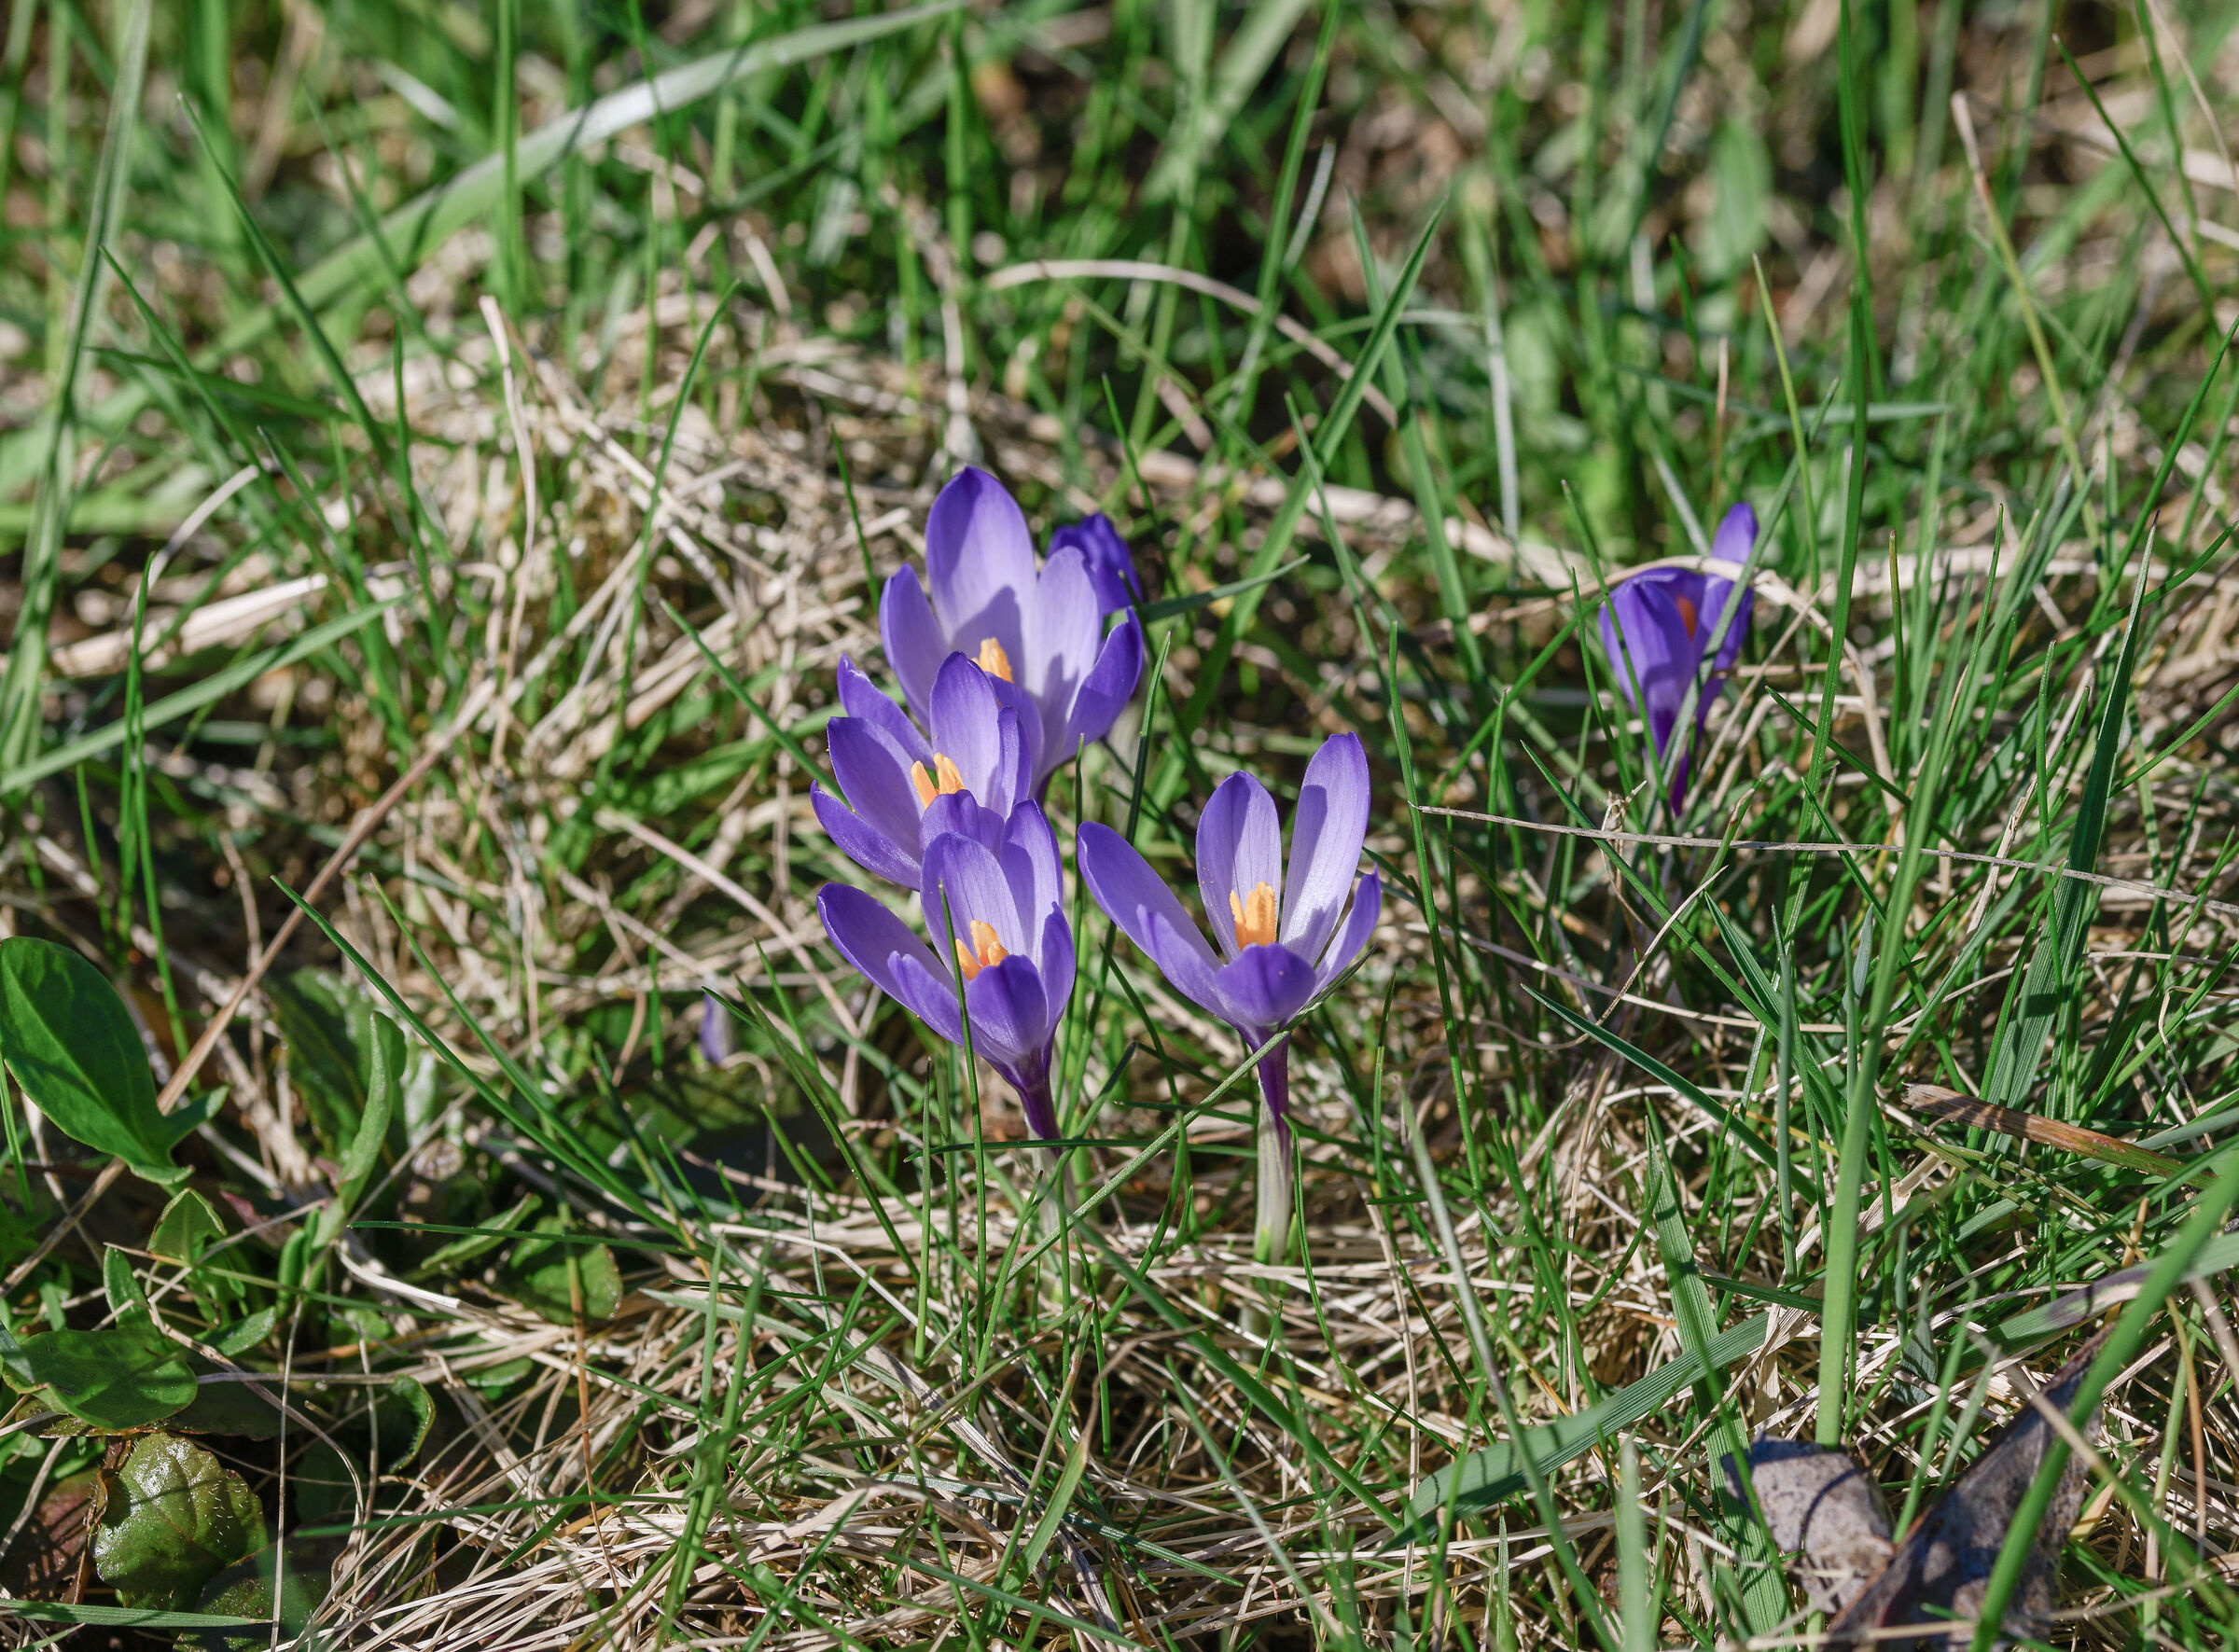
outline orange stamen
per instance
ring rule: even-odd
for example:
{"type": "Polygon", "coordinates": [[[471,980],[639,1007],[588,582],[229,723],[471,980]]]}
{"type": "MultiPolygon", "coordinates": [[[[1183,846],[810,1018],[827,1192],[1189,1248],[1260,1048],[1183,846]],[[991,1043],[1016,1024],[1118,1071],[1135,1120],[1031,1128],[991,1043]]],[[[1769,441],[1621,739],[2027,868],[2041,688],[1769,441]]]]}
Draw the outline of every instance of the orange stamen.
{"type": "Polygon", "coordinates": [[[1691,638],[1695,635],[1698,628],[1698,610],[1695,602],[1683,595],[1675,595],[1675,601],[1687,633],[1691,638]]]}
{"type": "Polygon", "coordinates": [[[1011,663],[1006,651],[998,640],[991,636],[982,640],[976,661],[984,672],[1008,683],[1014,680],[1011,663]]]}
{"type": "Polygon", "coordinates": [[[1262,881],[1255,884],[1248,896],[1241,898],[1233,892],[1229,895],[1238,950],[1256,945],[1273,944],[1277,938],[1278,912],[1276,893],[1269,882],[1262,881]]]}
{"type": "Polygon", "coordinates": [[[965,791],[966,784],[954,763],[944,754],[937,754],[935,770],[930,776],[922,761],[911,765],[911,777],[919,798],[922,812],[939,795],[965,791]]]}
{"type": "Polygon", "coordinates": [[[960,970],[967,982],[975,979],[981,969],[993,966],[1009,955],[1008,950],[1001,944],[993,926],[982,921],[972,921],[968,925],[971,941],[969,949],[962,939],[953,941],[960,970]]]}

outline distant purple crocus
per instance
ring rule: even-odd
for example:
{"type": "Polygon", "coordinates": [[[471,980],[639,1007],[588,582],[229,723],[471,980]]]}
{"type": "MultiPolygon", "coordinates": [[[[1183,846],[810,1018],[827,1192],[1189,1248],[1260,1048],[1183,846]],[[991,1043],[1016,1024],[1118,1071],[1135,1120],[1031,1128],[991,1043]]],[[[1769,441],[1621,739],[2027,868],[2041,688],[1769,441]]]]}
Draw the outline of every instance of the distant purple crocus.
{"type": "Polygon", "coordinates": [[[699,1030],[699,1044],[702,1055],[711,1066],[721,1066],[735,1052],[736,1045],[730,1011],[713,991],[703,991],[699,1030]]]}
{"type": "Polygon", "coordinates": [[[1075,546],[1081,550],[1103,615],[1132,608],[1143,599],[1142,588],[1133,564],[1131,549],[1108,517],[1100,512],[1054,530],[1049,542],[1051,555],[1075,546]]]}
{"type": "Polygon", "coordinates": [[[839,697],[845,715],[827,726],[827,750],[844,802],[813,782],[810,798],[820,823],[838,846],[867,871],[911,888],[920,886],[925,845],[945,831],[981,835],[965,816],[984,810],[998,823],[1030,792],[1029,758],[1020,707],[1006,703],[999,685],[968,658],[952,654],[938,672],[930,696],[928,732],[925,733],[844,657],[839,668],[839,697]]]}
{"type": "MultiPolygon", "coordinates": [[[[1676,811],[1684,799],[1693,743],[1747,636],[1754,592],[1742,590],[1730,624],[1717,635],[1734,581],[1721,576],[1681,568],[1653,568],[1627,576],[1612,587],[1598,617],[1604,649],[1628,705],[1639,710],[1644,697],[1648,727],[1660,762],[1665,758],[1687,700],[1715,643],[1715,656],[1698,699],[1693,728],[1673,769],[1670,801],[1676,811]]],[[[1736,563],[1745,561],[1758,532],[1755,513],[1747,504],[1737,504],[1724,516],[1712,545],[1713,559],[1736,563]]]]}
{"type": "Polygon", "coordinates": [[[991,676],[1014,686],[1023,709],[1034,795],[1040,796],[1053,771],[1073,757],[1081,742],[1103,737],[1132,696],[1144,664],[1140,625],[1131,613],[1106,635],[1105,613],[1088,555],[1078,542],[1057,546],[1038,569],[1025,519],[1008,492],[986,471],[967,467],[943,487],[928,516],[925,537],[929,594],[907,564],[890,578],[881,599],[880,626],[885,652],[913,714],[926,722],[936,679],[945,660],[955,652],[969,656],[991,676]]]}
{"type": "MultiPolygon", "coordinates": [[[[1183,995],[1231,1025],[1252,1050],[1288,1025],[1350,965],[1367,943],[1381,912],[1381,883],[1373,872],[1353,887],[1367,828],[1370,780],[1358,736],[1343,734],[1326,742],[1310,762],[1294,815],[1287,872],[1274,800],[1258,779],[1240,771],[1221,783],[1201,816],[1196,839],[1198,886],[1216,945],[1211,947],[1173,892],[1118,832],[1094,822],[1081,825],[1076,844],[1079,869],[1093,899],[1183,995]]],[[[1259,1062],[1261,1091],[1285,1148],[1288,1148],[1286,1046],[1278,1046],[1259,1062]]]]}
{"type": "Polygon", "coordinates": [[[968,1015],[971,1048],[993,1064],[1018,1091],[1031,1134],[1047,1141],[1059,1133],[1050,1069],[1055,1032],[1072,993],[1076,971],[1075,945],[1062,905],[1061,865],[1054,834],[1038,805],[1027,799],[1003,820],[983,810],[973,815],[974,831],[942,833],[924,849],[921,899],[929,931],[948,937],[948,947],[929,947],[890,909],[865,891],[834,882],[818,893],[819,912],[833,946],[861,973],[942,1038],[962,1046],[968,1015]]]}

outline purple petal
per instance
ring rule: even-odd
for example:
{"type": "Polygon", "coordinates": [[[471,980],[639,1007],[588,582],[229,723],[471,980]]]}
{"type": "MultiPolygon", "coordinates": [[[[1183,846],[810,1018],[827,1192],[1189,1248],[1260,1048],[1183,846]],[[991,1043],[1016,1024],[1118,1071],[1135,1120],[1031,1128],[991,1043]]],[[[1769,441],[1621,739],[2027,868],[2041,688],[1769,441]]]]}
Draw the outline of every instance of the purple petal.
{"type": "Polygon", "coordinates": [[[990,808],[1007,812],[1019,756],[1015,731],[1007,753],[1000,725],[1002,707],[992,680],[967,655],[951,652],[939,668],[933,688],[927,723],[935,750],[949,757],[970,791],[990,808]]]}
{"type": "Polygon", "coordinates": [[[1343,925],[1317,965],[1317,993],[1324,990],[1349,967],[1369,941],[1381,915],[1381,880],[1372,872],[1360,882],[1343,925]]]}
{"type": "Polygon", "coordinates": [[[818,910],[833,947],[870,981],[923,1020],[937,1034],[952,1042],[959,1042],[961,1027],[952,976],[939,967],[924,942],[883,905],[861,890],[837,883],[825,885],[818,895],[818,910]]]}
{"type": "Polygon", "coordinates": [[[735,1050],[735,1038],[730,1011],[714,993],[703,992],[699,1030],[699,1044],[703,1056],[711,1065],[721,1065],[735,1050]]]}
{"type": "Polygon", "coordinates": [[[1076,753],[1079,742],[1100,740],[1110,729],[1133,695],[1143,671],[1144,654],[1140,624],[1132,612],[1104,640],[1097,659],[1076,696],[1061,741],[1063,755],[1050,764],[1051,769],[1076,753]]]}
{"type": "MultiPolygon", "coordinates": [[[[942,835],[958,834],[981,843],[992,854],[999,852],[1007,818],[979,802],[967,792],[938,794],[921,817],[919,841],[921,861],[923,849],[942,835]]],[[[921,876],[914,873],[909,882],[912,890],[921,887],[921,876]]]]}
{"type": "Polygon", "coordinates": [[[1077,835],[1077,866],[1094,901],[1182,993],[1215,1014],[1222,1013],[1214,979],[1217,967],[1216,956],[1172,891],[1132,846],[1111,828],[1093,822],[1082,824],[1077,835]]]}
{"type": "MultiPolygon", "coordinates": [[[[1686,587],[1675,592],[1672,579],[1640,575],[1625,580],[1613,590],[1601,614],[1605,646],[1627,703],[1640,709],[1642,695],[1656,752],[1663,754],[1701,654],[1677,602],[1685,600],[1692,606],[1701,590],[1701,576],[1690,575],[1686,587]]],[[[1656,574],[1668,575],[1678,571],[1660,569],[1656,574]]]]}
{"type": "Polygon", "coordinates": [[[1050,535],[1050,553],[1075,547],[1081,550],[1103,615],[1128,608],[1141,600],[1142,591],[1129,547],[1107,516],[1096,512],[1079,521],[1061,527],[1050,535]]]}
{"type": "Polygon", "coordinates": [[[1045,1064],[1053,1027],[1040,975],[1029,958],[1013,955],[981,970],[965,988],[965,1000],[974,1048],[1000,1065],[1045,1064]]]}
{"type": "Polygon", "coordinates": [[[1000,862],[982,843],[965,836],[948,835],[932,840],[925,849],[921,895],[928,930],[937,939],[949,935],[973,951],[971,923],[988,923],[1007,953],[1027,952],[1032,941],[1021,921],[1000,862]]]}
{"type": "Polygon", "coordinates": [[[1031,535],[1019,506],[1000,482],[982,469],[966,467],[942,489],[928,516],[925,534],[926,558],[933,608],[951,645],[975,654],[981,640],[994,636],[1016,662],[1022,651],[1027,604],[1035,585],[1035,556],[1031,535]]]}
{"type": "Polygon", "coordinates": [[[822,827],[840,850],[868,872],[914,890],[921,883],[921,864],[915,852],[914,830],[910,840],[899,842],[864,821],[813,781],[811,787],[811,803],[822,827]]]}
{"type": "Polygon", "coordinates": [[[933,750],[906,712],[898,706],[844,655],[840,661],[837,676],[838,694],[844,715],[863,721],[886,733],[911,761],[933,762],[933,750]]]}
{"type": "Polygon", "coordinates": [[[1061,862],[1055,837],[1040,807],[1031,801],[1022,803],[1007,824],[1000,860],[1010,892],[1012,902],[1030,942],[1039,940],[1043,915],[1062,905],[1061,862]]]}
{"type": "Polygon", "coordinates": [[[1370,809],[1370,775],[1363,747],[1357,736],[1347,732],[1327,741],[1309,764],[1292,821],[1287,880],[1283,892],[1281,939],[1305,957],[1316,958],[1335,924],[1358,865],[1370,809]]]}
{"type": "Polygon", "coordinates": [[[1220,783],[1201,816],[1196,833],[1197,870],[1207,926],[1213,931],[1223,957],[1232,959],[1238,954],[1231,894],[1246,900],[1260,882],[1280,892],[1285,875],[1277,808],[1264,786],[1252,775],[1239,770],[1220,783]]]}
{"type": "Polygon", "coordinates": [[[827,728],[827,755],[841,793],[857,817],[898,845],[915,846],[919,839],[920,803],[910,770],[911,757],[883,731],[863,719],[844,717],[832,720],[827,728]]]}
{"type": "Polygon", "coordinates": [[[1758,530],[1758,521],[1753,508],[1746,502],[1734,505],[1722,519],[1712,541],[1711,554],[1714,559],[1739,563],[1745,562],[1754,544],[1758,530]]]}
{"type": "Polygon", "coordinates": [[[1053,1029],[1070,1000],[1076,977],[1077,956],[1071,929],[1062,907],[1052,906],[1044,921],[1037,951],[1038,965],[1053,1029]]]}
{"type": "MultiPolygon", "coordinates": [[[[1729,580],[1706,581],[1700,638],[1704,649],[1708,649],[1714,640],[1718,644],[1713,668],[1715,673],[1730,673],[1738,660],[1750,626],[1754,598],[1754,590],[1744,588],[1734,606],[1734,612],[1722,633],[1719,629],[1733,585],[1729,580]]],[[[1706,689],[1702,703],[1705,709],[1719,687],[1716,674],[1706,689]]]]}
{"type": "Polygon", "coordinates": [[[891,576],[883,590],[880,606],[880,631],[884,652],[912,712],[925,718],[936,676],[950,649],[947,636],[936,619],[914,569],[907,564],[891,576]]]}
{"type": "Polygon", "coordinates": [[[1249,946],[1217,973],[1216,987],[1223,1006],[1222,1014],[1255,1048],[1295,1018],[1311,1001],[1317,987],[1316,972],[1311,963],[1278,943],[1249,946]]]}
{"type": "Polygon", "coordinates": [[[1018,679],[1041,708],[1044,735],[1042,757],[1053,770],[1075,755],[1072,715],[1077,696],[1097,660],[1101,644],[1101,621],[1095,593],[1078,548],[1054,553],[1041,573],[1025,632],[1025,659],[1013,661],[1018,679]]]}

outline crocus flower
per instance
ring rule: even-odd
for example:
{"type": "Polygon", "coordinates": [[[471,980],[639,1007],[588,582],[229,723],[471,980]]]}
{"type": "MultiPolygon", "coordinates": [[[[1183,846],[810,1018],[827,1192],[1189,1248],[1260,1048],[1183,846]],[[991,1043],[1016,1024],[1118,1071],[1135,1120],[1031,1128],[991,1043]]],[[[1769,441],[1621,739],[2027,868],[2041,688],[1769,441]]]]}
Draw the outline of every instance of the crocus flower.
{"type": "Polygon", "coordinates": [[[1099,512],[1054,530],[1049,542],[1051,554],[1076,546],[1082,551],[1102,614],[1106,615],[1132,607],[1142,600],[1143,592],[1129,547],[1108,517],[1099,512]]]}
{"type": "Polygon", "coordinates": [[[984,836],[966,817],[985,810],[998,822],[1029,794],[1029,757],[1019,707],[1006,703],[1000,686],[968,658],[957,653],[940,666],[928,699],[930,738],[844,657],[839,668],[839,699],[847,715],[833,719],[827,729],[827,751],[844,802],[813,783],[810,796],[819,821],[838,846],[867,871],[914,889],[921,883],[924,847],[945,831],[984,836]]]}
{"type": "MultiPolygon", "coordinates": [[[[1247,1048],[1255,1051],[1287,1026],[1347,969],[1369,940],[1381,910],[1381,881],[1371,872],[1355,892],[1354,882],[1365,838],[1370,791],[1365,754],[1358,737],[1348,733],[1328,740],[1309,763],[1294,818],[1286,868],[1275,802],[1259,780],[1240,771],[1221,783],[1201,816],[1196,840],[1198,884],[1214,943],[1210,945],[1174,893],[1120,834],[1095,822],[1081,825],[1076,843],[1079,870],[1094,900],[1184,996],[1233,1028],[1247,1048]]],[[[1287,1119],[1287,1043],[1263,1056],[1258,1072],[1263,1101],[1260,1247],[1280,1256],[1289,1207],[1290,1139],[1287,1119]]]]}
{"type": "Polygon", "coordinates": [[[1102,738],[1133,693],[1144,662],[1140,625],[1130,613],[1108,634],[1088,556],[1078,542],[1057,547],[1038,569],[1024,517],[1007,489],[984,471],[967,467],[942,489],[928,517],[925,538],[929,592],[907,564],[889,579],[881,600],[880,626],[886,657],[920,722],[929,721],[934,686],[945,659],[961,651],[1014,690],[1022,709],[1036,797],[1083,741],[1102,738]]]}
{"type": "MultiPolygon", "coordinates": [[[[1717,634],[1734,581],[1717,575],[1677,568],[1655,568],[1630,575],[1612,587],[1598,618],[1606,658],[1628,704],[1638,711],[1645,697],[1648,723],[1659,761],[1664,760],[1686,702],[1715,644],[1716,653],[1697,701],[1694,725],[1672,770],[1670,802],[1676,811],[1683,800],[1694,739],[1739,656],[1750,621],[1753,592],[1743,589],[1730,624],[1717,634]]],[[[1745,560],[1758,532],[1755,513],[1747,504],[1738,504],[1724,517],[1712,545],[1713,559],[1737,563],[1745,560]]]]}
{"type": "Polygon", "coordinates": [[[711,1066],[721,1066],[735,1051],[735,1041],[730,1010],[712,991],[703,991],[699,1028],[699,1043],[702,1053],[711,1066]]]}
{"type": "Polygon", "coordinates": [[[827,884],[818,893],[818,909],[832,944],[856,969],[942,1038],[962,1046],[968,1016],[971,1048],[995,1067],[1019,1093],[1032,1135],[1048,1141],[1059,1131],[1050,1077],[1054,1034],[1072,992],[1077,967],[1072,935],[1062,906],[1061,868],[1055,838],[1039,806],[1026,799],[1003,821],[985,810],[971,816],[972,831],[945,832],[927,842],[923,856],[922,904],[929,931],[948,943],[930,946],[870,894],[846,885],[827,884]]]}

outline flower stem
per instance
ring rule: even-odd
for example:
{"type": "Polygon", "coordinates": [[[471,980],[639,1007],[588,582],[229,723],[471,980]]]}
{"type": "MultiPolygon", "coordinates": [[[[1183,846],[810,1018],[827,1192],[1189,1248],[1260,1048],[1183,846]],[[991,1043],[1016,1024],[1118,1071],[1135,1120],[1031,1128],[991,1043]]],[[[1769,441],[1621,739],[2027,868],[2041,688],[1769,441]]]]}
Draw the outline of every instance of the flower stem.
{"type": "Polygon", "coordinates": [[[1259,1076],[1263,1104],[1257,1130],[1258,1169],[1254,1259],[1260,1264],[1279,1264],[1288,1258],[1295,1177],[1292,1137],[1287,1119],[1287,1041],[1269,1052],[1259,1062],[1259,1076]]]}

